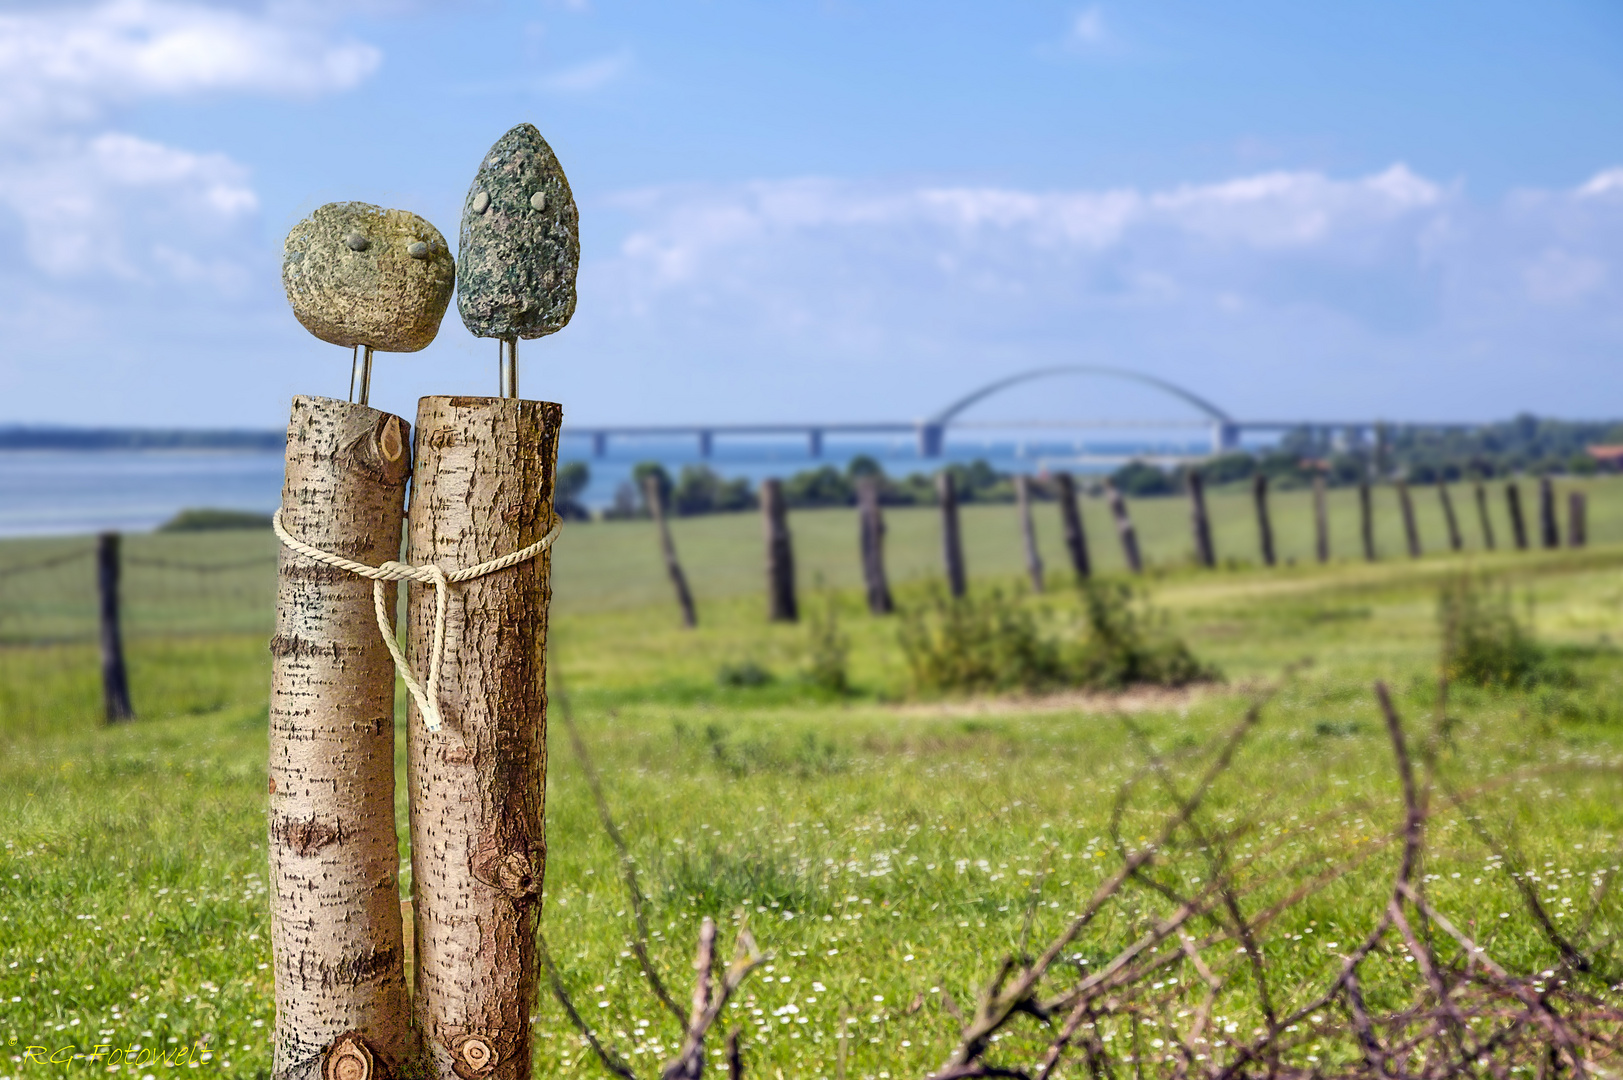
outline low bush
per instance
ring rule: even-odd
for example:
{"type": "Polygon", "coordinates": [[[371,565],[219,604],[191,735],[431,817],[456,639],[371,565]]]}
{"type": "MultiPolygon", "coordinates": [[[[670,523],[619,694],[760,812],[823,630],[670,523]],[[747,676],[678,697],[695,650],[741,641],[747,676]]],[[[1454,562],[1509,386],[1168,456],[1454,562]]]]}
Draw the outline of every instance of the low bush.
{"type": "Polygon", "coordinates": [[[1494,593],[1484,579],[1470,575],[1463,575],[1445,584],[1439,595],[1438,617],[1442,632],[1442,670],[1448,680],[1487,688],[1528,689],[1539,686],[1568,687],[1577,684],[1575,673],[1563,657],[1535,640],[1529,627],[1516,617],[1507,588],[1494,593]]]}

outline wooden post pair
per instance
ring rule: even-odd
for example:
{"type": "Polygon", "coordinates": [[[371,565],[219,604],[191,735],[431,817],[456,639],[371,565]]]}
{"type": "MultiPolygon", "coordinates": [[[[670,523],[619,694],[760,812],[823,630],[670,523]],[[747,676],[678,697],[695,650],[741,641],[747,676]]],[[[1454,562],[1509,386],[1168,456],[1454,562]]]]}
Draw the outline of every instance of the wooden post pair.
{"type": "MultiPolygon", "coordinates": [[[[536,940],[544,865],[545,663],[550,552],[450,588],[437,699],[444,726],[430,732],[414,703],[407,707],[407,728],[414,927],[403,927],[394,803],[396,673],[374,609],[373,582],[284,548],[281,554],[270,717],[269,818],[277,1004],[274,1077],[357,1080],[408,1075],[520,1078],[529,1077],[536,940]],[[403,933],[413,932],[415,992],[407,996],[403,933]]],[[[331,398],[297,397],[292,404],[281,520],[286,532],[312,546],[373,567],[400,557],[407,479],[413,479],[405,562],[453,571],[531,546],[550,530],[560,405],[504,398],[428,397],[419,401],[414,466],[409,425],[399,417],[331,398]]],[[[408,657],[418,680],[428,681],[436,620],[435,589],[414,582],[408,593],[408,657]]],[[[383,587],[384,609],[395,612],[395,587],[383,587]]]]}

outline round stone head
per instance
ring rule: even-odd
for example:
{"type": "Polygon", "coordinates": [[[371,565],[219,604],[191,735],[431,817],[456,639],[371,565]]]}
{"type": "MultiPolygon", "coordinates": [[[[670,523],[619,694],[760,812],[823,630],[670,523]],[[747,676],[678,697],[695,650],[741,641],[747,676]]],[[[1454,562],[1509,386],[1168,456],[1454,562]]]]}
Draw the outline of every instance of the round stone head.
{"type": "Polygon", "coordinates": [[[567,180],[553,152],[534,126],[524,123],[505,134],[485,156],[466,199],[461,225],[457,271],[458,309],[467,328],[477,337],[537,338],[560,330],[574,313],[579,259],[578,212],[567,180]]]}
{"type": "Polygon", "coordinates": [[[455,263],[442,234],[426,220],[412,213],[354,202],[324,204],[292,229],[285,242],[282,274],[287,296],[297,318],[317,338],[339,346],[365,345],[385,352],[411,352],[423,349],[435,338],[455,284],[455,263]]]}

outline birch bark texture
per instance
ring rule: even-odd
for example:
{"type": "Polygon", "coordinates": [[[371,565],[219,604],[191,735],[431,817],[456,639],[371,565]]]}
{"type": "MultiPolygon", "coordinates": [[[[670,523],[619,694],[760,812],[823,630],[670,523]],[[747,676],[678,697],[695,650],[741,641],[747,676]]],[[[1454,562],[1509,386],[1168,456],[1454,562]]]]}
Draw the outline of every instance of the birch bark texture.
{"type": "MultiPolygon", "coordinates": [[[[278,625],[270,646],[273,662],[269,723],[269,847],[276,1002],[277,1006],[273,1073],[276,1080],[357,1080],[402,1076],[414,1057],[403,961],[394,796],[394,667],[375,620],[372,582],[283,548],[279,556],[278,625]]],[[[327,398],[299,396],[292,401],[281,518],[289,532],[313,546],[373,565],[398,557],[409,459],[409,424],[373,408],[327,398]]]]}
{"type": "MultiPolygon", "coordinates": [[[[545,861],[544,810],[546,759],[545,647],[550,586],[550,550],[536,557],[454,587],[448,603],[439,692],[443,728],[429,732],[413,702],[409,710],[408,761],[414,902],[416,916],[414,1022],[424,1042],[428,1076],[527,1080],[531,1075],[531,1017],[536,989],[536,938],[545,861]]],[[[434,396],[419,400],[415,479],[412,489],[408,562],[452,569],[471,566],[529,546],[544,536],[551,526],[561,405],[516,399],[434,396]]],[[[435,620],[434,589],[414,583],[409,592],[409,651],[415,671],[428,673],[435,620]]]]}

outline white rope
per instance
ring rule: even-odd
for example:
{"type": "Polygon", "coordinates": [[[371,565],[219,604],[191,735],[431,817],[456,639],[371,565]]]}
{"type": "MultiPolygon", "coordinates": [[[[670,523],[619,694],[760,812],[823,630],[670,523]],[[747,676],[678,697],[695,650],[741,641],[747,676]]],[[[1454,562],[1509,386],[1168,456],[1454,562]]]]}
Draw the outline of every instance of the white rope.
{"type": "Polygon", "coordinates": [[[306,544],[286,531],[281,520],[282,510],[278,509],[272,517],[273,530],[281,542],[292,550],[319,563],[348,571],[374,581],[374,606],[379,631],[400,675],[416,703],[428,730],[437,732],[441,727],[438,686],[446,634],[446,621],[449,586],[487,575],[531,559],[547,549],[560,533],[562,521],[556,517],[546,535],[527,547],[492,560],[448,573],[434,563],[417,566],[388,560],[376,568],[306,544]],[[435,617],[426,685],[416,679],[398,643],[384,588],[386,582],[403,580],[431,584],[435,587],[435,617]]]}

